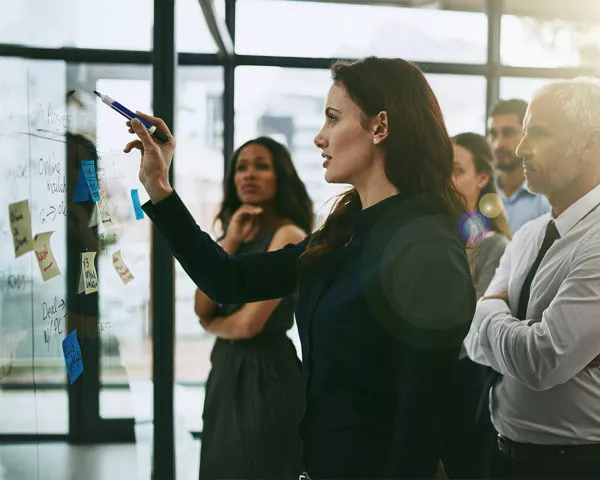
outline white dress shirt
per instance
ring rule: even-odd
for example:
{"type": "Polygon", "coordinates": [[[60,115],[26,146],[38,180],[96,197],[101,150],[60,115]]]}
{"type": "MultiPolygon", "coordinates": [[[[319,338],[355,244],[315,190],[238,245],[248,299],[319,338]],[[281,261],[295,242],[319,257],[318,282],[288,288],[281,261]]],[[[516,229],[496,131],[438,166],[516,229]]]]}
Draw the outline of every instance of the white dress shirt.
{"type": "Polygon", "coordinates": [[[560,236],[546,253],[533,280],[526,318],[542,321],[531,326],[515,317],[522,285],[540,249],[551,214],[546,214],[524,225],[508,245],[485,296],[508,291],[508,304],[498,299],[479,301],[471,328],[464,345],[471,360],[491,367],[504,375],[493,388],[490,397],[492,421],[497,431],[513,441],[538,444],[583,444],[600,442],[600,368],[585,368],[600,352],[600,207],[600,187],[599,185],[555,218],[555,224],[560,236]]]}

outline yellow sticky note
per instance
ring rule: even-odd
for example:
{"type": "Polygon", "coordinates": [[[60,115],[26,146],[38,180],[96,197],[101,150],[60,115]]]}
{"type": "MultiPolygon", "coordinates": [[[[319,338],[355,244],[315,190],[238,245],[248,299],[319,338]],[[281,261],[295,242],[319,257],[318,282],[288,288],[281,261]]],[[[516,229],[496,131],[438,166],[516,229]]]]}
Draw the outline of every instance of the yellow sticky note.
{"type": "Polygon", "coordinates": [[[54,231],[37,234],[35,236],[33,242],[36,256],[43,280],[46,281],[61,274],[53,254],[50,243],[50,238],[54,231]]]}
{"type": "Polygon", "coordinates": [[[78,293],[84,291],[86,295],[98,291],[98,279],[94,261],[97,252],[86,252],[81,254],[81,272],[78,293]],[[81,288],[83,283],[83,289],[81,288]]]}
{"type": "Polygon", "coordinates": [[[107,193],[105,189],[101,189],[100,192],[100,201],[96,203],[98,208],[100,216],[104,225],[109,225],[112,223],[111,219],[110,210],[108,204],[107,197],[107,193]]]}
{"type": "Polygon", "coordinates": [[[9,213],[10,223],[14,246],[15,254],[17,258],[22,255],[33,250],[34,246],[32,236],[31,218],[28,199],[23,201],[9,204],[9,213]]]}
{"type": "Polygon", "coordinates": [[[134,277],[128,268],[125,264],[122,258],[121,251],[119,250],[112,254],[113,265],[115,269],[119,275],[123,283],[126,284],[135,278],[134,277]]]}

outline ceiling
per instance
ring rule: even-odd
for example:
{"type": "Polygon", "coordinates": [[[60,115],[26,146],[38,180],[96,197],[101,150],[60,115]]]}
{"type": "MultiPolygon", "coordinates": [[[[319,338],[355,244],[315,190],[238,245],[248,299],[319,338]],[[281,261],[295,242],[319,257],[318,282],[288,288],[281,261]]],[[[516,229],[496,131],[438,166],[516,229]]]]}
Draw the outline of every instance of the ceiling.
{"type": "MultiPolygon", "coordinates": [[[[519,16],[533,16],[543,18],[556,18],[572,20],[600,21],[600,0],[504,0],[504,13],[519,16]]],[[[483,12],[485,8],[486,0],[323,0],[328,2],[339,3],[354,3],[378,5],[394,5],[406,7],[428,8],[450,10],[483,12]]]]}

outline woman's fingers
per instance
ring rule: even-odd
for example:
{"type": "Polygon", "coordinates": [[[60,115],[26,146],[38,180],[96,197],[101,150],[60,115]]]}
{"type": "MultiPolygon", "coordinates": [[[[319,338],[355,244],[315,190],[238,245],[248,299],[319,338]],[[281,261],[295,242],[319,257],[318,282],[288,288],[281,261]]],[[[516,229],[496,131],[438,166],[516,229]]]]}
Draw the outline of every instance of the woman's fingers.
{"type": "Polygon", "coordinates": [[[125,146],[124,151],[125,153],[129,153],[133,149],[139,149],[143,154],[144,148],[143,150],[143,145],[141,141],[136,139],[130,142],[125,146]]]}
{"type": "Polygon", "coordinates": [[[136,115],[148,121],[153,125],[160,129],[170,137],[173,137],[169,129],[166,124],[161,118],[148,115],[139,111],[135,111],[136,115]]]}

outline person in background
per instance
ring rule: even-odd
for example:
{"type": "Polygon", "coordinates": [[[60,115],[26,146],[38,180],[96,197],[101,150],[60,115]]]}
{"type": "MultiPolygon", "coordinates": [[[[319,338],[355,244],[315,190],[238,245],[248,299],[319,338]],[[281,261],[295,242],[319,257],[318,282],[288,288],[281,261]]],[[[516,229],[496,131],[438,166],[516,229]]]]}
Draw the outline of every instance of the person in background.
{"type": "MultiPolygon", "coordinates": [[[[282,298],[252,303],[216,304],[199,289],[196,293],[195,310],[205,330],[217,336],[211,356],[212,369],[208,377],[204,407],[200,470],[200,479],[295,479],[302,467],[302,455],[299,432],[304,394],[301,365],[294,346],[286,333],[293,325],[295,298],[291,293],[282,298]]],[[[313,206],[305,187],[295,170],[289,151],[282,145],[269,137],[260,137],[244,143],[232,156],[225,182],[224,197],[217,217],[224,232],[218,243],[228,254],[239,256],[277,250],[289,243],[298,243],[313,230],[313,206]]]]}
{"type": "MultiPolygon", "coordinates": [[[[505,216],[500,207],[494,176],[492,153],[485,136],[469,132],[459,134],[453,137],[454,149],[454,181],[457,188],[467,200],[469,213],[466,219],[466,232],[475,234],[468,238],[467,255],[478,300],[482,296],[492,279],[511,236],[510,230],[505,216]],[[472,230],[468,228],[470,224],[475,227],[472,230]],[[486,216],[482,210],[490,215],[486,216]]],[[[470,361],[463,349],[461,353],[456,376],[457,384],[452,397],[453,404],[452,413],[454,441],[448,443],[449,448],[444,457],[445,469],[450,478],[471,479],[487,478],[489,474],[489,458],[495,433],[491,423],[488,407],[479,411],[479,405],[489,368],[470,361]]]]}
{"type": "Polygon", "coordinates": [[[523,121],[528,103],[521,99],[500,100],[492,109],[488,121],[488,138],[493,151],[494,165],[497,172],[496,182],[498,190],[504,204],[504,209],[512,234],[516,233],[524,224],[550,211],[550,204],[545,196],[530,191],[526,188],[523,161],[516,153],[516,149],[523,136],[523,121]]]}
{"type": "Polygon", "coordinates": [[[493,479],[600,479],[600,374],[597,357],[600,350],[600,104],[600,79],[584,77],[550,83],[535,93],[525,117],[524,136],[516,150],[524,162],[527,185],[530,190],[548,197],[553,211],[531,222],[517,232],[508,246],[485,296],[478,302],[472,326],[464,344],[470,358],[493,369],[498,374],[490,378],[491,392],[489,400],[493,423],[498,435],[491,462],[493,479]]]}
{"type": "MultiPolygon", "coordinates": [[[[326,99],[324,125],[313,141],[321,151],[326,182],[352,185],[338,200],[322,226],[302,241],[273,252],[233,257],[202,231],[169,183],[168,174],[174,151],[174,139],[163,145],[155,141],[137,119],[130,123],[139,139],[126,144],[125,153],[135,148],[142,150],[139,177],[151,199],[143,207],[191,279],[213,300],[225,304],[268,300],[298,292],[296,315],[302,351],[305,392],[305,407],[300,432],[303,443],[303,462],[306,475],[315,479],[431,479],[439,471],[444,439],[444,422],[448,414],[445,399],[452,384],[459,351],[475,310],[475,295],[465,250],[457,225],[466,208],[452,181],[453,150],[436,97],[419,67],[403,60],[370,57],[354,62],[338,61],[331,66],[333,81],[326,99]]],[[[146,116],[150,122],[169,132],[162,119],[146,116]]]]}
{"type": "Polygon", "coordinates": [[[468,245],[467,253],[476,290],[477,300],[482,296],[492,279],[505,248],[512,236],[505,214],[499,206],[498,193],[494,180],[494,174],[491,151],[484,137],[476,133],[468,132],[453,137],[454,149],[454,181],[459,191],[465,196],[470,214],[469,218],[483,228],[482,235],[474,240],[475,244],[468,245]],[[489,211],[493,211],[490,215],[485,215],[489,211]]]}

